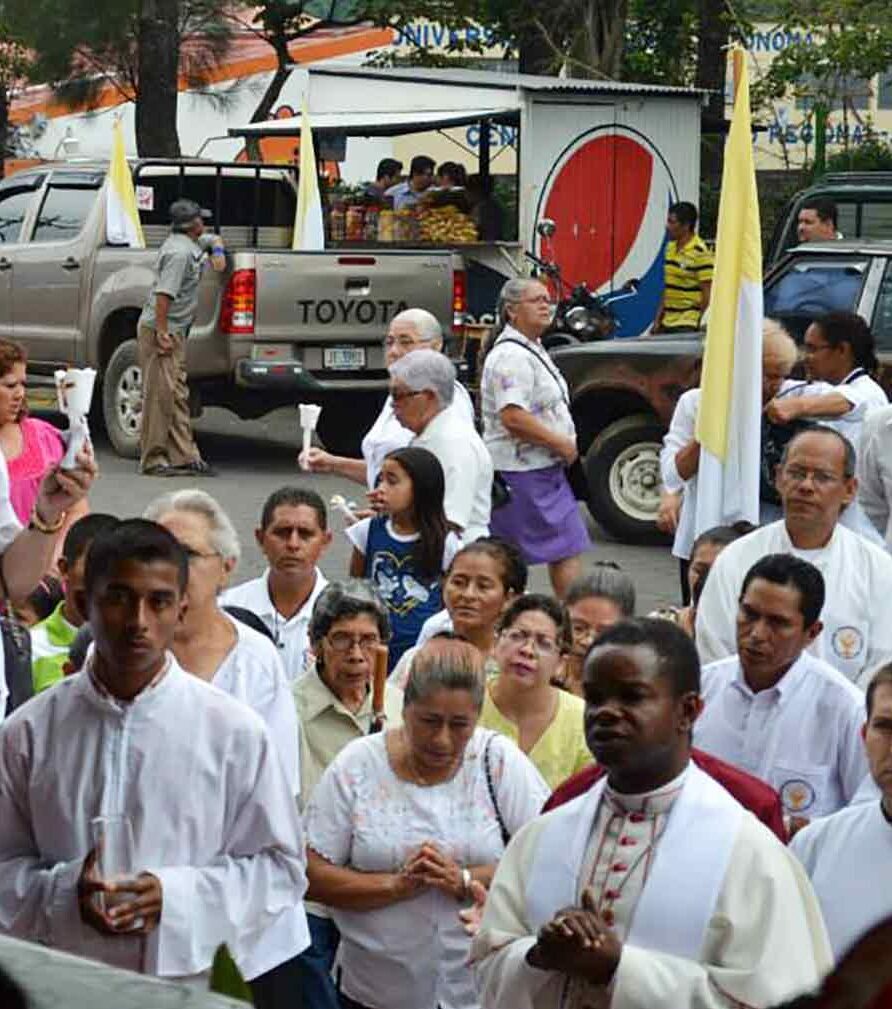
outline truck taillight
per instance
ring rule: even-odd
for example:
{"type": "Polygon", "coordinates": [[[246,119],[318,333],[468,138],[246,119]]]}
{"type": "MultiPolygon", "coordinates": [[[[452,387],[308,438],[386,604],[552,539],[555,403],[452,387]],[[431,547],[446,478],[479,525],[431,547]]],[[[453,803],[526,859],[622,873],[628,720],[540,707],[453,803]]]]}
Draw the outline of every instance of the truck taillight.
{"type": "Polygon", "coordinates": [[[220,331],[228,335],[253,335],[255,324],[256,290],[256,271],[252,269],[241,269],[234,271],[228,282],[223,295],[220,317],[220,331]]]}
{"type": "Polygon", "coordinates": [[[453,275],[453,331],[455,335],[460,335],[464,324],[467,311],[467,273],[463,270],[454,270],[453,275]]]}

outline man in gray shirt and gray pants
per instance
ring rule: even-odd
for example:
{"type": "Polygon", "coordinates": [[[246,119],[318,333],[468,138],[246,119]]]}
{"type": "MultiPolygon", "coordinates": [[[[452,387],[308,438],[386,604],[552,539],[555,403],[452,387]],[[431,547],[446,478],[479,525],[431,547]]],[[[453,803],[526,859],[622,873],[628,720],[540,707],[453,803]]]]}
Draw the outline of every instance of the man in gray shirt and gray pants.
{"type": "Polygon", "coordinates": [[[198,290],[205,254],[212,250],[212,264],[217,271],[226,268],[221,239],[204,234],[204,222],[211,214],[189,199],[179,199],[170,206],[171,233],[159,250],[155,267],[156,277],[138,323],[138,357],[142,376],[141,473],[154,476],[212,476],[214,471],[201,457],[191,429],[185,346],[197,310],[198,290]]]}

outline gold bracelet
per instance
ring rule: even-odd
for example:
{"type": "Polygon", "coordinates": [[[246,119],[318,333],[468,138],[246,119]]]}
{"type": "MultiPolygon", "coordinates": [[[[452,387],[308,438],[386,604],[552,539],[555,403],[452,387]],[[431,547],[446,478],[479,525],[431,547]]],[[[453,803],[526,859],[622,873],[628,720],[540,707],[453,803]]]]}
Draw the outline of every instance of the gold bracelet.
{"type": "Polygon", "coordinates": [[[35,530],[45,535],[54,535],[60,531],[64,524],[67,517],[67,512],[63,511],[57,520],[54,524],[50,524],[41,517],[37,508],[36,504],[31,515],[28,528],[35,530]]]}

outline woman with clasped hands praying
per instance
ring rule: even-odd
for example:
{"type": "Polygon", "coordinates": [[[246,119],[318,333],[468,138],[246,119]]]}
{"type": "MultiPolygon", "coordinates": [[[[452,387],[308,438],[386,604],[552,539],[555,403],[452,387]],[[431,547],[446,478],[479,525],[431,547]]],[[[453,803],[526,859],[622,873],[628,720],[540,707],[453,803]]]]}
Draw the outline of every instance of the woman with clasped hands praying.
{"type": "Polygon", "coordinates": [[[457,913],[480,884],[488,886],[509,837],[538,814],[549,791],[534,767],[515,745],[500,735],[476,727],[484,691],[483,657],[473,645],[446,635],[432,639],[416,653],[405,692],[403,726],[350,742],[330,764],[313,795],[306,815],[310,896],[329,906],[342,936],[335,967],[343,1009],[473,1009],[479,1004],[467,962],[470,942],[457,913]]]}

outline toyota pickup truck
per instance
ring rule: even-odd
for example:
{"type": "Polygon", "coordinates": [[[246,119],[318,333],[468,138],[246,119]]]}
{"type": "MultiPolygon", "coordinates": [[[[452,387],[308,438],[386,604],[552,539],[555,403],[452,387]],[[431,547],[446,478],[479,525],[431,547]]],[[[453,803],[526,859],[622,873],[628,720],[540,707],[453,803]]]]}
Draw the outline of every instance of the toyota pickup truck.
{"type": "Polygon", "coordinates": [[[353,453],[379,407],[387,382],[382,339],[390,319],[407,306],[426,308],[439,318],[448,334],[463,308],[464,277],[454,269],[451,252],[403,250],[297,252],[290,250],[297,184],[291,168],[247,163],[148,160],[133,164],[133,176],[148,249],[115,248],[106,242],[105,203],[106,165],[73,162],[36,166],[0,182],[0,334],[23,343],[29,355],[29,378],[46,384],[56,368],[70,364],[97,368],[100,384],[93,405],[119,455],[137,456],[141,410],[141,384],[136,351],[136,323],[151,284],[156,250],[168,233],[167,212],[170,203],[183,195],[212,210],[212,229],[222,235],[227,248],[228,270],[219,274],[207,269],[201,281],[198,313],[186,347],[193,415],[206,405],[224,406],[243,418],[258,418],[277,408],[302,401],[323,403],[319,435],[330,450],[353,453]]]}
{"type": "MultiPolygon", "coordinates": [[[[551,352],[567,380],[589,487],[589,509],[596,520],[611,535],[623,542],[651,542],[663,540],[655,525],[661,487],[659,457],[662,441],[679,396],[699,382],[704,333],[695,332],[570,345],[551,352]]],[[[855,311],[871,324],[881,365],[880,379],[888,395],[892,390],[892,241],[853,241],[804,244],[788,251],[766,275],[764,283],[765,314],[781,321],[799,342],[812,319],[832,310],[855,311]]]]}

